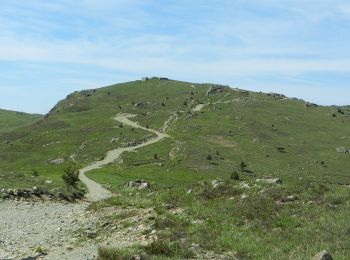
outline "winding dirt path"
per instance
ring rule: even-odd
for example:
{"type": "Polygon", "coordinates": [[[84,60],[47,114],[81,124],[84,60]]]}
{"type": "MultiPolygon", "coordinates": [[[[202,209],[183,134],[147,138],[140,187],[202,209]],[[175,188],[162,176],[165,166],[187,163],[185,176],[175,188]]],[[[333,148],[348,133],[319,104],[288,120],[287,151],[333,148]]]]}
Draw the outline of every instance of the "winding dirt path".
{"type": "Polygon", "coordinates": [[[135,150],[155,143],[169,136],[156,130],[147,128],[141,126],[136,122],[129,120],[137,115],[131,114],[118,114],[114,119],[119,122],[129,126],[147,131],[155,134],[157,136],[150,139],[138,145],[129,147],[122,148],[118,148],[107,152],[106,156],[103,160],[95,162],[88,166],[81,169],[79,177],[82,182],[87,186],[88,190],[87,198],[91,201],[97,201],[101,200],[106,199],[112,196],[112,193],[106,189],[100,184],[88,178],[85,174],[90,171],[96,169],[113,162],[120,157],[123,152],[130,152],[135,150]]]}

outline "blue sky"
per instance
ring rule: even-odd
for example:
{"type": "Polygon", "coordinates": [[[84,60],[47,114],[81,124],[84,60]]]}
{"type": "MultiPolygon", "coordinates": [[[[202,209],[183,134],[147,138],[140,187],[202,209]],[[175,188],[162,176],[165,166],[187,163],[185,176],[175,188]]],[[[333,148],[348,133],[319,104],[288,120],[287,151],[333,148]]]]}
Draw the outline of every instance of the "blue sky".
{"type": "Polygon", "coordinates": [[[190,0],[82,0],[78,1],[64,0],[13,0],[1,2],[0,17],[0,107],[29,112],[46,113],[56,102],[75,90],[94,88],[114,83],[138,79],[143,76],[164,76],[185,81],[219,83],[246,89],[269,92],[276,92],[326,105],[336,104],[341,105],[350,104],[350,2],[345,0],[190,0]]]}

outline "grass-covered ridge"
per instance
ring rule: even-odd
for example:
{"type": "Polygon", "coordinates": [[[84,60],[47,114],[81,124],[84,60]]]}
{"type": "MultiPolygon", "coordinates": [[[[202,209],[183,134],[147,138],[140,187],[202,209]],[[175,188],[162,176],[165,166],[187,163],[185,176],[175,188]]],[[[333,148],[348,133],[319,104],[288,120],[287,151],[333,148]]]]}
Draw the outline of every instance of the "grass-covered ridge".
{"type": "Polygon", "coordinates": [[[350,183],[348,154],[335,151],[340,147],[350,147],[349,108],[314,106],[300,100],[290,99],[280,95],[249,92],[224,87],[219,89],[211,84],[197,84],[154,78],[148,81],[137,81],[124,83],[93,90],[75,92],[56,105],[49,114],[31,124],[0,135],[0,173],[3,177],[0,186],[6,186],[6,176],[11,178],[13,171],[19,176],[28,176],[36,169],[42,177],[55,180],[58,186],[62,169],[74,161],[80,165],[84,165],[102,158],[108,150],[149,138],[149,132],[124,126],[112,119],[118,113],[132,113],[138,115],[135,119],[141,125],[160,130],[169,118],[167,130],[171,138],[131,155],[124,155],[124,166],[136,160],[151,160],[155,154],[159,153],[163,163],[169,167],[215,177],[224,175],[238,167],[242,160],[246,163],[252,176],[261,177],[275,176],[294,181],[301,177],[310,180],[318,180],[329,183],[344,184],[350,183]],[[64,159],[64,164],[51,163],[57,159],[64,159]],[[203,104],[201,111],[193,111],[198,104],[203,104]]]}
{"type": "Polygon", "coordinates": [[[29,114],[21,112],[17,112],[13,111],[5,110],[0,109],[0,132],[4,132],[13,130],[20,127],[27,126],[31,124],[37,120],[43,117],[42,115],[34,114],[29,114]]]}

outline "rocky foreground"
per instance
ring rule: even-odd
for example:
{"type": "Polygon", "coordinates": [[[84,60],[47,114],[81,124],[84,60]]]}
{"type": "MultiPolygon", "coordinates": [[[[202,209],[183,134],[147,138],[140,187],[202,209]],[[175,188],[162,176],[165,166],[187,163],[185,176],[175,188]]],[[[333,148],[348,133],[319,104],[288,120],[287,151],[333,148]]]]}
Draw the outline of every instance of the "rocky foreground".
{"type": "Polygon", "coordinates": [[[93,259],[97,254],[97,248],[99,244],[106,245],[121,246],[119,247],[129,246],[135,243],[147,243],[148,238],[140,234],[149,227],[142,223],[144,219],[151,218],[151,210],[140,210],[144,212],[135,212],[135,209],[117,209],[113,207],[96,212],[87,210],[89,203],[81,203],[77,204],[58,202],[32,202],[8,200],[0,202],[0,259],[20,259],[30,257],[37,257],[41,259],[93,259]],[[118,215],[126,215],[130,215],[129,222],[135,224],[131,227],[124,227],[118,220],[118,215]]]}

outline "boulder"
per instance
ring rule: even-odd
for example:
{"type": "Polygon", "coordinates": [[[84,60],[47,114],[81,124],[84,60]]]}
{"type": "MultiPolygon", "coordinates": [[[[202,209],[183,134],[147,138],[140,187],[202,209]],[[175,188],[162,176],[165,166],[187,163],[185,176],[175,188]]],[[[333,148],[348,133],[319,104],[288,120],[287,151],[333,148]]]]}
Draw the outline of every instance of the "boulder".
{"type": "Polygon", "coordinates": [[[256,179],[256,182],[268,184],[282,184],[282,180],[279,178],[270,178],[268,179],[256,179]]]}
{"type": "Polygon", "coordinates": [[[332,256],[325,250],[324,250],[320,252],[313,257],[312,260],[333,260],[332,256]]]}

